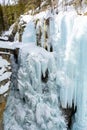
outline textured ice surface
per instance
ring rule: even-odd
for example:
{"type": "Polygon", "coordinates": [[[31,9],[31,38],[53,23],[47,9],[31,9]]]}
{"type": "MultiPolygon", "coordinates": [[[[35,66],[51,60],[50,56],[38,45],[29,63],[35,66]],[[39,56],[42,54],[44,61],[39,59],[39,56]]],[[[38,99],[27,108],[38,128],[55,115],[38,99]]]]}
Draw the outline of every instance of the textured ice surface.
{"type": "Polygon", "coordinates": [[[35,26],[33,21],[31,19],[24,30],[24,32],[22,38],[22,42],[25,43],[30,43],[31,42],[35,44],[36,42],[36,34],[35,36],[36,32],[35,34],[36,30],[35,32],[35,26]]]}
{"type": "MultiPolygon", "coordinates": [[[[77,107],[77,111],[75,115],[75,122],[72,129],[75,130],[86,130],[87,128],[87,106],[87,98],[86,94],[87,86],[87,78],[86,80],[87,74],[87,59],[86,61],[87,53],[86,49],[87,47],[87,35],[86,37],[87,31],[87,17],[85,16],[76,16],[76,14],[70,13],[60,13],[58,17],[57,23],[58,31],[58,33],[55,35],[57,36],[59,32],[59,35],[57,39],[59,41],[53,43],[57,43],[55,46],[55,50],[59,56],[60,60],[58,58],[58,62],[62,71],[58,72],[58,76],[57,81],[62,87],[60,91],[60,98],[63,109],[64,108],[73,106],[72,105],[73,102],[75,107],[76,105],[77,107]],[[57,44],[59,45],[57,49],[57,46],[56,48],[57,44]],[[57,51],[60,50],[59,52],[57,51]],[[59,53],[60,52],[62,53],[59,53]]],[[[57,20],[57,17],[56,18],[57,20]]]]}
{"type": "MultiPolygon", "coordinates": [[[[4,117],[5,130],[65,130],[66,128],[65,122],[62,116],[59,107],[61,103],[62,108],[67,108],[67,106],[71,108],[73,103],[75,108],[77,105],[77,110],[75,115],[75,119],[73,120],[72,129],[75,130],[87,130],[87,98],[86,94],[87,86],[87,59],[86,61],[87,53],[87,35],[86,37],[87,31],[87,16],[78,16],[75,12],[71,12],[67,13],[65,12],[61,12],[57,15],[51,16],[50,20],[48,44],[52,45],[53,49],[53,52],[48,52],[41,48],[33,45],[23,45],[20,49],[19,61],[19,65],[18,72],[13,71],[13,80],[15,76],[15,80],[11,85],[12,90],[8,99],[7,105],[4,117]],[[17,79],[18,75],[18,81],[17,79]]],[[[35,42],[35,36],[33,32],[29,33],[26,31],[35,30],[34,26],[30,26],[31,24],[34,25],[31,21],[25,29],[25,33],[23,38],[25,42],[35,42]]],[[[40,18],[42,23],[43,21],[41,14],[37,16],[40,18]]],[[[44,42],[44,40],[42,37],[42,47],[44,42]]],[[[45,17],[48,15],[44,15],[43,18],[45,17]]],[[[42,30],[43,34],[45,32],[42,30]]]]}
{"type": "Polygon", "coordinates": [[[58,106],[59,102],[58,100],[59,94],[59,87],[56,83],[56,66],[55,59],[53,53],[50,53],[46,51],[45,50],[35,46],[30,45],[20,49],[19,58],[19,63],[18,76],[18,80],[17,77],[17,69],[14,69],[13,74],[13,78],[17,78],[16,79],[15,81],[11,83],[11,91],[8,99],[7,104],[6,110],[4,114],[4,130],[66,130],[66,124],[63,117],[61,112],[58,106]]]}

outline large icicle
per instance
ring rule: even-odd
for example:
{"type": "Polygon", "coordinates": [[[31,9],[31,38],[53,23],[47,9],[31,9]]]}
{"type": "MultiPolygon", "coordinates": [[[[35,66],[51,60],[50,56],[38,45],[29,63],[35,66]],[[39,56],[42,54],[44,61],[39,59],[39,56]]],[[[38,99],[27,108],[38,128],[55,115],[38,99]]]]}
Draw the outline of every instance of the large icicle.
{"type": "Polygon", "coordinates": [[[64,13],[65,12],[60,12],[59,14],[54,16],[54,18],[52,18],[51,22],[55,23],[54,29],[53,27],[51,31],[52,33],[53,34],[54,34],[52,38],[53,38],[52,42],[53,50],[54,50],[57,63],[57,70],[58,68],[57,75],[57,84],[61,86],[60,94],[60,98],[61,104],[63,108],[67,108],[67,106],[68,104],[68,107],[72,107],[72,102],[74,97],[74,93],[75,89],[73,85],[71,85],[72,83],[72,79],[67,73],[71,70],[68,70],[69,68],[66,70],[66,65],[67,67],[66,63],[67,64],[64,59],[65,58],[66,48],[67,44],[69,44],[72,36],[74,23],[76,15],[76,13],[73,13],[71,12],[67,14],[66,12],[64,13]],[[70,93],[70,97],[69,95],[70,93]]]}
{"type": "Polygon", "coordinates": [[[76,69],[78,71],[78,75],[79,76],[75,77],[74,82],[77,82],[77,89],[76,93],[77,97],[77,112],[75,118],[76,116],[76,122],[73,127],[73,130],[86,130],[87,128],[87,93],[86,95],[87,87],[87,61],[86,56],[87,58],[87,35],[86,37],[87,31],[87,17],[85,16],[81,16],[83,17],[78,17],[76,20],[76,25],[75,23],[76,32],[75,30],[74,35],[75,43],[72,44],[72,50],[74,55],[74,51],[76,53],[75,51],[77,51],[76,60],[75,60],[77,65],[78,65],[76,69]],[[75,50],[74,48],[75,47],[79,50],[75,50]],[[80,24],[79,22],[80,20],[80,24]],[[76,44],[78,45],[75,45],[76,44]]]}
{"type": "Polygon", "coordinates": [[[36,41],[36,37],[35,33],[36,35],[35,26],[33,20],[30,20],[25,29],[24,28],[24,32],[22,38],[22,42],[25,43],[34,43],[35,45],[36,41]]]}
{"type": "MultiPolygon", "coordinates": [[[[75,122],[72,129],[75,130],[86,130],[87,128],[87,110],[86,112],[87,104],[87,98],[86,94],[87,86],[87,78],[86,80],[87,74],[87,59],[86,61],[87,53],[86,49],[87,47],[87,35],[86,37],[87,31],[87,17],[85,16],[79,16],[76,18],[74,18],[73,26],[71,30],[72,33],[71,36],[68,36],[68,32],[70,29],[69,25],[69,23],[67,23],[69,28],[67,28],[66,29],[67,33],[66,51],[65,52],[64,65],[62,69],[63,73],[64,74],[60,73],[60,76],[58,72],[58,81],[60,78],[62,87],[60,93],[60,97],[61,103],[63,108],[66,108],[68,104],[68,107],[71,107],[72,105],[73,102],[75,107],[76,105],[77,107],[77,111],[75,115],[75,122]],[[71,82],[67,84],[67,80],[71,82]],[[66,79],[65,81],[65,85],[63,81],[63,80],[66,79]],[[66,87],[63,86],[67,85],[66,86],[66,87]],[[79,22],[80,20],[80,24],[79,22]]],[[[70,22],[70,19],[69,20],[70,22]]],[[[72,23],[72,20],[71,21],[72,23]]]]}

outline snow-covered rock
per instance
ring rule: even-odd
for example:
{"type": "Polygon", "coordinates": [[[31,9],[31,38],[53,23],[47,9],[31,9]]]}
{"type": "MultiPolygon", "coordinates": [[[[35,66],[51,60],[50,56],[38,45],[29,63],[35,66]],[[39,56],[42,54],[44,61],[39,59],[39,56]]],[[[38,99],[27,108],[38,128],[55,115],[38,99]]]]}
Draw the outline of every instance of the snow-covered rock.
{"type": "MultiPolygon", "coordinates": [[[[11,71],[9,71],[11,68],[10,64],[7,60],[2,58],[2,56],[0,56],[0,82],[1,82],[7,79],[9,80],[11,75],[11,71]]],[[[1,83],[0,85],[0,94],[3,94],[4,92],[4,91],[3,88],[4,90],[4,85],[3,87],[1,83]],[[2,92],[3,90],[3,93],[2,92]]],[[[7,87],[9,91],[9,88],[7,86],[9,86],[8,83],[6,86],[6,91],[7,89],[7,87]]]]}
{"type": "Polygon", "coordinates": [[[3,113],[5,109],[6,102],[8,94],[9,94],[10,84],[11,70],[11,66],[10,62],[9,53],[4,52],[0,52],[0,129],[2,130],[3,124],[3,120],[2,116],[3,118],[3,113]]]}

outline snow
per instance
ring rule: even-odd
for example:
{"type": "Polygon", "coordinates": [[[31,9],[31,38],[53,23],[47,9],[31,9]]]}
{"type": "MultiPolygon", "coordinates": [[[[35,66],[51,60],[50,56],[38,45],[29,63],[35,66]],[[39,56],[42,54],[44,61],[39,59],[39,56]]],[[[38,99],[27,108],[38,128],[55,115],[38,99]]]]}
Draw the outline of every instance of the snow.
{"type": "Polygon", "coordinates": [[[0,87],[0,95],[4,94],[5,93],[9,90],[10,82],[7,83],[3,86],[0,87]]]}
{"type": "Polygon", "coordinates": [[[12,72],[7,72],[2,75],[0,75],[0,82],[6,79],[10,79],[11,73],[12,72]]]}
{"type": "Polygon", "coordinates": [[[0,40],[4,40],[7,41],[8,39],[8,37],[4,36],[6,37],[0,37],[0,40]]]}
{"type": "Polygon", "coordinates": [[[0,81],[4,81],[3,80],[8,78],[9,80],[11,73],[12,72],[6,72],[6,67],[9,67],[10,63],[8,62],[6,61],[8,60],[3,59],[0,55],[0,81]]]}
{"type": "MultiPolygon", "coordinates": [[[[9,79],[7,80],[11,80],[10,79],[12,73],[7,71],[7,69],[11,69],[10,63],[5,59],[2,58],[2,56],[0,56],[0,83],[3,82],[3,81],[9,79]]],[[[0,95],[2,95],[8,91],[9,90],[10,82],[10,81],[6,82],[4,85],[0,84],[0,95]]],[[[7,54],[5,53],[0,52],[0,55],[2,53],[3,54],[7,54]]],[[[5,95],[6,97],[6,94],[5,95]]]]}
{"type": "Polygon", "coordinates": [[[9,37],[12,33],[13,29],[14,28],[16,23],[15,23],[11,25],[8,31],[5,31],[2,36],[3,37],[7,37],[8,39],[8,35],[9,37]]]}
{"type": "Polygon", "coordinates": [[[15,0],[4,0],[6,1],[0,0],[0,4],[4,5],[9,4],[9,5],[12,4],[16,4],[18,0],[13,1],[15,0]]]}
{"type": "Polygon", "coordinates": [[[20,23],[23,22],[29,23],[29,22],[32,18],[32,16],[30,15],[21,15],[20,18],[20,23]]]}
{"type": "Polygon", "coordinates": [[[13,51],[15,48],[15,43],[5,42],[1,42],[0,40],[0,48],[12,49],[13,51]]]}
{"type": "Polygon", "coordinates": [[[0,68],[4,66],[4,67],[10,65],[7,61],[8,60],[3,59],[0,55],[0,68]]]}
{"type": "Polygon", "coordinates": [[[39,13],[34,16],[34,19],[44,19],[46,17],[48,10],[44,11],[43,11],[39,13]]]}
{"type": "Polygon", "coordinates": [[[17,48],[19,48],[19,47],[21,43],[17,42],[4,42],[0,41],[0,48],[8,49],[11,50],[9,49],[13,50],[17,48]]]}

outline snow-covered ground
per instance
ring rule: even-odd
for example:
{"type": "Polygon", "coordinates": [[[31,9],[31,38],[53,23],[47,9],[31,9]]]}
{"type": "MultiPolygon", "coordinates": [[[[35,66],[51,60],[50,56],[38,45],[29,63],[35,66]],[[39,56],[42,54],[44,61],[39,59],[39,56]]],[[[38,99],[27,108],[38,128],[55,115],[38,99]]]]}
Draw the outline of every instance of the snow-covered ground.
{"type": "MultiPolygon", "coordinates": [[[[10,82],[6,83],[6,84],[1,86],[0,89],[0,95],[1,95],[7,92],[9,90],[10,82]]],[[[9,77],[9,76],[8,75],[8,77],[9,77]]],[[[5,95],[6,95],[7,94],[5,94],[5,95]]]]}

